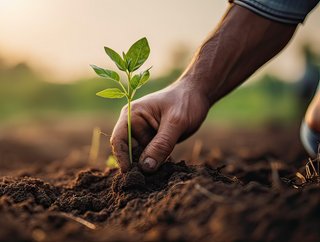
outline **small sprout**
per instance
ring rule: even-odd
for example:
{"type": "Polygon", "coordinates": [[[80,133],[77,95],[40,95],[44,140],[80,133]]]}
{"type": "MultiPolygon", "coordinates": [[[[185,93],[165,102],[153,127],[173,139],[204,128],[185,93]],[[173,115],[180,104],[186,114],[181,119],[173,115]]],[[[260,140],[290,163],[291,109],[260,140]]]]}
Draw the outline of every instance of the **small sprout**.
{"type": "Polygon", "coordinates": [[[116,168],[118,168],[119,167],[117,162],[114,156],[112,155],[110,155],[106,161],[106,166],[111,169],[116,168]]]}
{"type": "Polygon", "coordinates": [[[115,63],[119,70],[125,72],[127,77],[127,81],[125,83],[120,79],[120,75],[116,72],[112,70],[105,69],[94,65],[91,65],[97,75],[104,78],[108,81],[112,81],[118,84],[119,88],[110,88],[100,91],[95,95],[105,98],[109,98],[113,99],[126,97],[128,105],[128,134],[129,156],[131,165],[133,161],[132,154],[132,147],[131,114],[131,102],[137,90],[149,81],[150,75],[149,71],[151,67],[144,71],[138,74],[133,73],[142,66],[149,56],[150,50],[148,42],[146,38],[142,38],[133,44],[129,49],[127,53],[122,52],[122,57],[115,51],[108,47],[104,47],[106,53],[114,63],[115,63]]]}
{"type": "Polygon", "coordinates": [[[305,164],[306,174],[306,179],[309,181],[317,182],[318,183],[320,182],[319,171],[319,159],[311,160],[309,157],[309,159],[306,165],[305,164]],[[314,163],[317,163],[317,169],[315,168],[314,163]]]}
{"type": "Polygon", "coordinates": [[[311,165],[313,172],[312,176],[319,176],[319,175],[316,169],[315,168],[315,167],[312,160],[309,158],[309,164],[311,165]]]}
{"type": "Polygon", "coordinates": [[[96,230],[97,228],[98,227],[94,224],[80,217],[77,217],[71,214],[65,213],[64,212],[57,214],[59,215],[74,221],[92,230],[96,230]]]}
{"type": "MultiPolygon", "coordinates": [[[[320,164],[319,155],[317,158],[313,160],[309,158],[308,161],[305,166],[305,175],[301,174],[300,172],[296,172],[296,177],[302,182],[298,185],[300,186],[303,186],[309,183],[320,183],[320,175],[319,177],[320,164]],[[316,168],[315,166],[316,163],[316,168]]],[[[295,184],[293,185],[297,187],[298,184],[295,184]]]]}
{"type": "Polygon", "coordinates": [[[299,172],[296,172],[296,176],[303,182],[301,183],[306,183],[307,181],[305,177],[299,172]]]}
{"type": "Polygon", "coordinates": [[[279,170],[281,167],[281,163],[278,162],[280,161],[273,160],[275,161],[270,161],[271,169],[271,176],[273,189],[274,188],[278,190],[281,190],[282,188],[281,181],[279,175],[279,170]]]}
{"type": "Polygon", "coordinates": [[[95,164],[97,161],[99,153],[100,147],[100,143],[101,129],[98,127],[96,127],[93,129],[92,140],[89,155],[89,161],[91,164],[95,164]]]}

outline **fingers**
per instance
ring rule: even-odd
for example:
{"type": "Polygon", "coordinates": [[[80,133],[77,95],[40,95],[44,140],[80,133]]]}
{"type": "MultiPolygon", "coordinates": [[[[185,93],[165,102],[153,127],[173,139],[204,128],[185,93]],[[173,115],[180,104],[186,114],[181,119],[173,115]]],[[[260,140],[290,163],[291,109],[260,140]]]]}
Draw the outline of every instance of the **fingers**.
{"type": "Polygon", "coordinates": [[[132,135],[137,141],[140,147],[141,148],[145,148],[150,142],[154,136],[155,136],[156,132],[148,123],[143,117],[134,115],[132,118],[132,135]]]}
{"type": "Polygon", "coordinates": [[[139,162],[139,164],[145,172],[152,172],[156,171],[161,164],[166,160],[173,150],[178,140],[182,133],[180,128],[173,124],[168,121],[163,121],[160,126],[158,132],[155,136],[147,146],[141,155],[139,162]]]}
{"type": "MultiPolygon", "coordinates": [[[[139,166],[146,172],[155,172],[161,164],[167,159],[181,136],[184,125],[181,123],[179,118],[174,118],[170,115],[170,119],[162,117],[159,128],[159,122],[155,120],[153,116],[151,118],[149,112],[147,113],[138,112],[136,108],[136,112],[132,112],[132,132],[133,136],[137,141],[141,149],[145,147],[145,148],[140,157],[139,162],[139,166]]],[[[120,115],[120,117],[115,127],[110,141],[113,149],[113,153],[120,167],[121,171],[125,173],[129,170],[131,165],[129,159],[128,137],[127,116],[126,109],[123,109],[120,115]]]]}
{"type": "MultiPolygon", "coordinates": [[[[114,128],[110,141],[112,146],[113,155],[114,155],[120,167],[121,171],[125,173],[129,170],[131,165],[129,159],[128,135],[127,118],[127,111],[125,107],[121,113],[118,121],[114,128]]],[[[147,145],[152,139],[155,134],[155,130],[151,127],[145,119],[142,114],[138,113],[132,113],[132,146],[134,150],[140,150],[147,146],[147,145]]]]}
{"type": "Polygon", "coordinates": [[[111,137],[110,142],[112,146],[112,151],[118,163],[120,168],[123,173],[127,172],[130,168],[130,164],[128,150],[129,152],[128,143],[128,135],[127,120],[126,116],[123,110],[120,115],[120,117],[114,129],[111,137]]]}

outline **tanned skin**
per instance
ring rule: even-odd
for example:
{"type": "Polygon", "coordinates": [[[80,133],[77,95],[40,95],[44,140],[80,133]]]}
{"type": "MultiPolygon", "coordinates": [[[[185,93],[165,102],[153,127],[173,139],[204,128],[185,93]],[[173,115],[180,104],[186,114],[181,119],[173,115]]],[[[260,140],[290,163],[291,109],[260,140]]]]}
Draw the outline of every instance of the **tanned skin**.
{"type": "MultiPolygon", "coordinates": [[[[297,26],[279,23],[260,16],[240,6],[231,5],[215,31],[211,34],[198,50],[190,64],[178,80],[166,88],[137,100],[132,103],[132,130],[136,145],[143,149],[139,162],[140,167],[146,172],[154,172],[168,157],[177,143],[187,138],[197,131],[205,119],[210,107],[241,84],[259,68],[282,50],[292,38],[297,26]]],[[[130,168],[128,153],[127,112],[125,107],[122,111],[112,134],[111,141],[113,152],[118,162],[122,172],[127,172],[130,168]]]]}

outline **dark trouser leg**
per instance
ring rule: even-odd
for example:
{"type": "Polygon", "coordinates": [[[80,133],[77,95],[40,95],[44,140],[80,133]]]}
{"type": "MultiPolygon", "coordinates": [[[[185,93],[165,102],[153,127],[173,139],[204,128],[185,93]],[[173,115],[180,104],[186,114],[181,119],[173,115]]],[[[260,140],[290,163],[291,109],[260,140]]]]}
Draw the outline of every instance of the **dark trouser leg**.
{"type": "Polygon", "coordinates": [[[315,158],[319,151],[320,137],[320,133],[317,132],[313,130],[304,122],[303,122],[301,126],[301,140],[304,147],[308,153],[312,158],[315,158]]]}
{"type": "MultiPolygon", "coordinates": [[[[317,131],[311,128],[307,123],[307,122],[303,121],[301,127],[301,132],[300,132],[302,144],[303,144],[306,150],[309,154],[310,156],[314,158],[319,152],[320,137],[320,133],[318,129],[317,130],[317,131]]],[[[320,83],[317,90],[316,97],[317,99],[314,98],[313,103],[312,101],[308,111],[311,111],[311,116],[309,113],[308,117],[310,121],[310,117],[312,117],[311,121],[312,120],[316,120],[316,125],[319,119],[317,116],[319,115],[318,108],[319,107],[318,102],[320,101],[319,97],[320,89],[320,83]],[[317,105],[312,105],[315,104],[317,105]]]]}

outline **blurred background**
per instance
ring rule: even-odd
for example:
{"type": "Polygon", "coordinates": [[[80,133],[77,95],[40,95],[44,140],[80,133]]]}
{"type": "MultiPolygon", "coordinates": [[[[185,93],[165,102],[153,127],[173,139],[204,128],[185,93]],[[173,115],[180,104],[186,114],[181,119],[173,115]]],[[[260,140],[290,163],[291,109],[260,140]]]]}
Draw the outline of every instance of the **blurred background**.
{"type": "MultiPolygon", "coordinates": [[[[121,107],[125,101],[106,100],[95,96],[96,92],[113,85],[96,76],[88,64],[94,64],[108,68],[116,68],[104,53],[103,46],[108,46],[118,51],[126,51],[132,43],[144,36],[149,40],[151,55],[145,66],[153,66],[151,72],[152,80],[138,92],[138,97],[160,89],[176,80],[189,62],[193,54],[209,32],[213,31],[228,7],[227,1],[219,1],[205,0],[201,1],[165,0],[161,1],[87,0],[54,1],[32,0],[0,0],[0,162],[9,162],[15,159],[27,158],[30,152],[30,161],[35,157],[32,152],[37,152],[39,158],[52,159],[60,159],[68,155],[76,156],[80,146],[90,151],[92,130],[99,126],[105,135],[101,138],[104,146],[118,117],[121,107]],[[23,149],[23,155],[17,155],[23,149]]],[[[284,51],[253,75],[249,81],[221,101],[211,110],[205,123],[201,129],[187,144],[199,148],[200,140],[206,140],[209,148],[218,144],[216,137],[226,137],[235,136],[239,130],[265,130],[269,131],[269,127],[297,127],[319,80],[320,54],[320,11],[318,7],[309,15],[304,24],[299,27],[293,39],[284,51]]],[[[194,151],[186,152],[184,146],[175,150],[178,157],[187,158],[194,157],[194,151]]],[[[111,151],[107,147],[107,152],[101,151],[104,156],[111,151]]],[[[240,139],[247,137],[243,132],[240,139]]]]}

